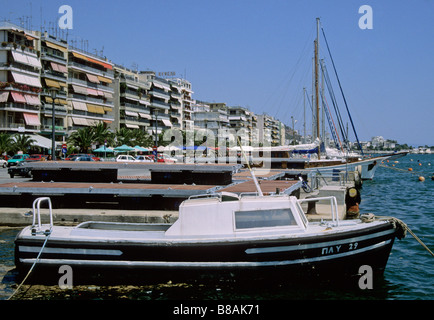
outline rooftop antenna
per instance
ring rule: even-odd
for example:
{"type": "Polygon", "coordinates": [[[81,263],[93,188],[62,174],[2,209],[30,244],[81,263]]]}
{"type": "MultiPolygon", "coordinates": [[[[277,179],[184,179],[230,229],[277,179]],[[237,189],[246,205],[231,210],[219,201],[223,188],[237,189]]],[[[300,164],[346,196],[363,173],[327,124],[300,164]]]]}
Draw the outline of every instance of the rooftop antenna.
{"type": "Polygon", "coordinates": [[[42,25],[43,27],[42,20],[43,22],[42,13],[42,6],[40,6],[40,29],[41,35],[43,34],[43,30],[42,25]]]}
{"type": "Polygon", "coordinates": [[[30,6],[30,11],[29,24],[29,28],[27,29],[31,30],[33,29],[32,24],[32,4],[33,3],[29,2],[30,6]]]}

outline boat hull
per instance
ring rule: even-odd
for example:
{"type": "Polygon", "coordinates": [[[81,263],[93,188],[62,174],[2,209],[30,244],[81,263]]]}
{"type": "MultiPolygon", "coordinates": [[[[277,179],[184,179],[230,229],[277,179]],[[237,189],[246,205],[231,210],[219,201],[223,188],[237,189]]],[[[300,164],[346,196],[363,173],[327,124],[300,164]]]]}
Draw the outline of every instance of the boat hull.
{"type": "MultiPolygon", "coordinates": [[[[112,271],[120,271],[117,276],[127,275],[134,270],[151,278],[163,275],[171,277],[176,273],[187,274],[197,277],[202,275],[223,274],[239,277],[275,277],[278,272],[288,280],[295,279],[301,276],[311,276],[331,278],[358,275],[360,266],[367,265],[375,272],[380,273],[384,271],[394,240],[396,231],[392,222],[369,224],[356,230],[337,232],[325,232],[321,235],[317,235],[287,238],[215,241],[176,241],[148,242],[117,240],[59,239],[53,236],[48,240],[37,263],[37,271],[50,271],[59,278],[57,271],[61,265],[69,265],[74,271],[74,275],[87,274],[99,274],[112,271]]],[[[23,275],[31,267],[40,251],[44,241],[44,237],[30,237],[19,234],[15,242],[15,255],[17,268],[23,275]]]]}

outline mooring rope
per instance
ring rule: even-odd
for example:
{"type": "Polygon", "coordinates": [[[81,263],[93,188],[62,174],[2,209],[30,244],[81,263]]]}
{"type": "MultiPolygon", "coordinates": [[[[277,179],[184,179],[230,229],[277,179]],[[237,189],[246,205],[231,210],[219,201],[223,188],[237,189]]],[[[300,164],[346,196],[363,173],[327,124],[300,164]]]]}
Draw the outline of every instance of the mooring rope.
{"type": "Polygon", "coordinates": [[[433,257],[434,255],[434,254],[422,241],[408,226],[408,225],[401,220],[397,218],[389,216],[375,216],[375,215],[371,213],[366,213],[368,214],[361,214],[360,219],[364,222],[371,222],[375,220],[387,220],[392,221],[395,225],[395,226],[399,225],[403,232],[401,236],[398,236],[399,239],[404,238],[405,236],[406,231],[408,231],[433,257]]]}
{"type": "Polygon", "coordinates": [[[392,167],[382,164],[378,165],[381,167],[392,169],[398,171],[414,174],[418,174],[422,175],[425,174],[425,173],[413,171],[409,171],[404,169],[392,167]]]}
{"type": "Polygon", "coordinates": [[[39,260],[43,250],[51,234],[51,226],[50,229],[45,235],[46,235],[46,238],[37,257],[35,261],[32,265],[28,272],[22,281],[12,295],[7,298],[7,300],[9,300],[16,294],[27,279],[30,275],[34,268],[36,264],[39,260]]]}

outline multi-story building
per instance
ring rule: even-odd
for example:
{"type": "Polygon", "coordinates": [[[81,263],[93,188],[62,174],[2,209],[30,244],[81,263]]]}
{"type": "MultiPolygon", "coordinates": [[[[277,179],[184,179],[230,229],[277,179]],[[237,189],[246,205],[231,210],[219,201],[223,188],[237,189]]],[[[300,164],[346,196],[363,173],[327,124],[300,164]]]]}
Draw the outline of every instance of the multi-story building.
{"type": "Polygon", "coordinates": [[[252,132],[253,132],[251,112],[246,108],[238,106],[229,106],[228,109],[228,116],[229,124],[230,128],[236,130],[237,134],[250,144],[252,140],[252,132]]]}
{"type": "Polygon", "coordinates": [[[133,129],[140,129],[146,132],[152,131],[151,124],[152,115],[151,117],[149,91],[151,87],[151,83],[144,74],[140,74],[139,72],[130,70],[120,66],[114,65],[115,75],[113,84],[114,90],[114,106],[115,114],[112,129],[117,130],[123,127],[133,129]]]}
{"type": "Polygon", "coordinates": [[[41,129],[41,123],[39,114],[41,105],[40,94],[42,90],[41,79],[40,80],[41,61],[36,47],[39,40],[38,36],[12,24],[5,22],[0,25],[0,130],[11,133],[23,133],[32,134],[39,133],[41,129]]]}
{"type": "Polygon", "coordinates": [[[56,141],[62,141],[63,137],[67,135],[67,117],[68,113],[67,92],[67,78],[68,74],[67,65],[67,54],[68,50],[66,41],[57,39],[45,33],[41,36],[38,48],[40,51],[41,63],[42,67],[41,72],[41,81],[43,89],[40,95],[41,99],[40,120],[41,123],[40,134],[50,139],[52,138],[52,120],[53,102],[54,102],[55,128],[56,141]],[[49,92],[52,87],[57,91],[56,96],[54,100],[49,92]]]}
{"type": "Polygon", "coordinates": [[[285,131],[284,124],[278,120],[266,114],[257,115],[257,131],[259,135],[258,139],[261,144],[265,145],[276,146],[285,144],[285,131]]]}
{"type": "Polygon", "coordinates": [[[194,116],[194,127],[197,129],[208,129],[212,131],[216,137],[216,140],[218,134],[221,129],[226,129],[230,128],[229,124],[228,113],[228,108],[225,103],[213,103],[207,102],[197,101],[195,105],[194,116]]]}
{"type": "Polygon", "coordinates": [[[171,98],[170,94],[171,88],[169,82],[163,78],[157,77],[153,71],[141,71],[140,74],[148,80],[150,84],[150,88],[148,92],[150,104],[149,107],[150,107],[151,123],[148,133],[152,135],[159,134],[165,130],[172,127],[170,120],[170,110],[171,108],[169,102],[171,98]]]}
{"type": "Polygon", "coordinates": [[[103,122],[110,126],[114,120],[113,103],[113,96],[114,90],[112,85],[114,78],[113,63],[110,62],[103,58],[75,48],[69,47],[68,54],[68,101],[69,105],[68,122],[68,128],[69,132],[80,128],[81,127],[92,126],[98,123],[103,122]]]}
{"type": "Polygon", "coordinates": [[[194,130],[194,123],[193,106],[195,102],[192,98],[193,90],[192,92],[192,87],[190,82],[184,79],[177,79],[178,83],[181,88],[182,106],[182,128],[185,130],[194,130]]]}
{"type": "Polygon", "coordinates": [[[229,107],[224,103],[196,102],[192,97],[193,92],[191,83],[185,79],[177,78],[164,79],[156,76],[154,71],[133,71],[117,65],[100,56],[69,46],[66,41],[38,31],[29,31],[10,23],[2,22],[0,28],[0,131],[12,133],[20,132],[37,136],[41,135],[51,139],[52,135],[53,103],[54,107],[55,131],[56,139],[59,143],[75,130],[102,122],[114,131],[120,128],[140,129],[152,135],[157,135],[166,129],[173,128],[188,130],[207,128],[218,134],[220,129],[233,129],[237,132],[243,129],[250,141],[266,142],[273,145],[284,144],[284,124],[267,115],[256,115],[245,107],[229,107]],[[50,92],[52,88],[58,89],[54,101],[50,92]]]}

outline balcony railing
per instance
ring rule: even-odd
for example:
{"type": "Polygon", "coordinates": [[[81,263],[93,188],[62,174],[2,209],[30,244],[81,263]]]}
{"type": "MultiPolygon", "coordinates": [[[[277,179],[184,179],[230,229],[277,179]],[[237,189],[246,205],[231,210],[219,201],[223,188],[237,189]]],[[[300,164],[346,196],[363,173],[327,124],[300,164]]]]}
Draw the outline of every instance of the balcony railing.
{"type": "Polygon", "coordinates": [[[69,61],[68,64],[69,67],[73,67],[87,71],[94,72],[92,73],[96,73],[99,75],[113,79],[114,73],[112,70],[108,70],[104,71],[96,68],[90,67],[90,66],[79,63],[73,61],[69,61]]]}
{"type": "Polygon", "coordinates": [[[106,86],[99,84],[94,83],[89,81],[73,78],[68,78],[67,81],[71,84],[76,84],[87,87],[95,89],[99,89],[108,91],[112,93],[114,92],[113,88],[109,86],[106,86]]]}
{"type": "Polygon", "coordinates": [[[32,126],[22,123],[7,122],[3,123],[0,123],[0,130],[3,131],[11,130],[20,132],[23,131],[38,131],[40,130],[40,126],[32,126]]]}
{"type": "Polygon", "coordinates": [[[113,102],[112,102],[105,100],[96,98],[89,96],[84,95],[76,93],[72,93],[74,94],[69,94],[70,99],[71,98],[75,98],[86,101],[90,102],[94,102],[100,104],[113,108],[113,102]]]}
{"type": "MultiPolygon", "coordinates": [[[[7,102],[3,103],[0,103],[0,110],[3,109],[19,109],[26,110],[35,111],[39,111],[39,106],[29,105],[21,103],[11,102],[7,102]]],[[[15,110],[11,110],[9,111],[13,111],[15,110]]],[[[16,110],[18,111],[20,110],[16,110]]]]}
{"type": "Polygon", "coordinates": [[[151,104],[152,107],[157,108],[166,109],[170,109],[170,106],[167,104],[162,102],[156,101],[152,101],[151,104]]]}

